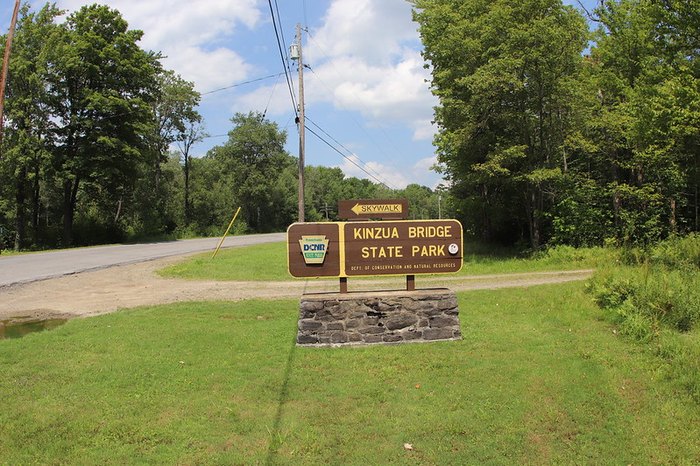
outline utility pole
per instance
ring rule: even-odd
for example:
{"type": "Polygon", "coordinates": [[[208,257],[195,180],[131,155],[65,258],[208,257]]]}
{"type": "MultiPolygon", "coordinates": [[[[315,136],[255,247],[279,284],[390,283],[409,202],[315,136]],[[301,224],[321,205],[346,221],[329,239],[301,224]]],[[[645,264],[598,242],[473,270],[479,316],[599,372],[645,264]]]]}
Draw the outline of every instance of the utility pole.
{"type": "Polygon", "coordinates": [[[305,154],[305,120],[303,70],[304,66],[303,62],[302,47],[301,24],[298,23],[296,29],[296,39],[298,50],[298,68],[299,90],[299,167],[299,192],[298,196],[299,200],[298,207],[299,217],[298,222],[305,222],[304,201],[304,176],[305,154]]]}
{"type": "MultiPolygon", "coordinates": [[[[5,91],[7,79],[11,47],[20,4],[20,0],[16,0],[5,47],[3,63],[2,74],[0,81],[0,145],[1,145],[3,137],[4,117],[4,103],[5,91]]],[[[2,155],[0,147],[0,159],[2,155]]]]}

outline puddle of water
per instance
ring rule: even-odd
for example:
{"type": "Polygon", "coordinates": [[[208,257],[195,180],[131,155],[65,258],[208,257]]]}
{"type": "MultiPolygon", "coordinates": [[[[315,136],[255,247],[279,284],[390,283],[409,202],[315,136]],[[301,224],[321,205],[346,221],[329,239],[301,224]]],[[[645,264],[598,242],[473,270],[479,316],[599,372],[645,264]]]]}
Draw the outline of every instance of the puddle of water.
{"type": "Polygon", "coordinates": [[[30,321],[11,323],[8,321],[0,321],[0,340],[5,339],[9,339],[20,338],[31,333],[47,330],[51,330],[64,324],[68,319],[50,319],[34,321],[30,321]]]}

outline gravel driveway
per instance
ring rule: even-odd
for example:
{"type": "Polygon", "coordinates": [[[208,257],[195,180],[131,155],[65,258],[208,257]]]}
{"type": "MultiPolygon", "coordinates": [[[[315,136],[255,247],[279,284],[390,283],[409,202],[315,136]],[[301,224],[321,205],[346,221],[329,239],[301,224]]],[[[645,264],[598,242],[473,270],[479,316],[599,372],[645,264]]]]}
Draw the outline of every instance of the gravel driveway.
{"type": "MultiPolygon", "coordinates": [[[[338,290],[338,280],[319,279],[267,282],[195,281],[160,277],[154,272],[168,265],[184,260],[188,255],[182,255],[133,264],[122,265],[0,288],[0,320],[18,321],[62,317],[84,317],[107,313],[131,307],[188,301],[223,300],[299,298],[303,293],[334,292],[338,290]]],[[[476,276],[443,276],[432,278],[418,276],[416,280],[418,288],[448,287],[454,291],[516,287],[523,287],[580,280],[590,277],[592,270],[545,272],[476,276]]],[[[402,289],[406,286],[403,276],[378,279],[349,280],[350,290],[402,289]]]]}

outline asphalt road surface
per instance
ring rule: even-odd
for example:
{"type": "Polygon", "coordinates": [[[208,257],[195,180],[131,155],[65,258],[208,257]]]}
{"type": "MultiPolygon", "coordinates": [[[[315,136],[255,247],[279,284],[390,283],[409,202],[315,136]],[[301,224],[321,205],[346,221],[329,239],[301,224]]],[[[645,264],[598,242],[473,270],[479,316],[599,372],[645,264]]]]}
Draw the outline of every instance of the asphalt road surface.
{"type": "MultiPolygon", "coordinates": [[[[12,256],[0,257],[0,287],[32,282],[92,270],[102,269],[114,266],[147,261],[165,257],[214,250],[221,238],[198,239],[128,245],[116,245],[80,248],[12,256]]],[[[282,241],[287,237],[284,233],[264,234],[227,237],[222,248],[282,241]]]]}

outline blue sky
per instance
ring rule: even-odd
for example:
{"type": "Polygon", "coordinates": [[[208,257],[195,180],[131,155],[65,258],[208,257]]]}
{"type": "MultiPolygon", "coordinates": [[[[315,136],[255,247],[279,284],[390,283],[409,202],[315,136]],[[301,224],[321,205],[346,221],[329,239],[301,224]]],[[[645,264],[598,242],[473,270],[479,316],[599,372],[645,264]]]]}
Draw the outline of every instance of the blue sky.
{"type": "MultiPolygon", "coordinates": [[[[346,159],[307,131],[306,164],[340,167],[348,176],[369,177],[357,165],[392,188],[402,188],[412,182],[436,188],[442,177],[429,168],[436,162],[432,142],[435,129],[431,124],[436,99],[431,95],[428,83],[429,71],[423,68],[417,26],[411,19],[411,6],[404,0],[277,0],[282,33],[287,46],[293,43],[296,24],[300,22],[307,31],[303,35],[304,62],[311,68],[304,70],[307,124],[346,155],[346,159]]],[[[196,156],[204,155],[211,147],[223,143],[231,127],[230,118],[237,112],[262,111],[288,133],[287,151],[298,156],[298,134],[288,88],[284,77],[270,78],[247,84],[240,83],[282,73],[283,69],[267,0],[112,0],[103,2],[120,11],[133,28],[144,30],[143,48],[162,52],[165,56],[164,65],[194,83],[203,96],[200,108],[209,137],[192,149],[196,156]],[[236,86],[225,90],[209,93],[228,86],[236,86]]],[[[3,30],[7,30],[13,2],[5,0],[0,8],[0,20],[3,30]]],[[[58,0],[56,5],[70,11],[95,2],[81,0],[58,0]]],[[[294,93],[297,93],[296,66],[292,64],[294,93]]],[[[45,2],[31,1],[36,9],[45,2]]],[[[584,0],[587,6],[595,5],[595,0],[584,0]]],[[[564,2],[576,5],[576,0],[564,2]]]]}

